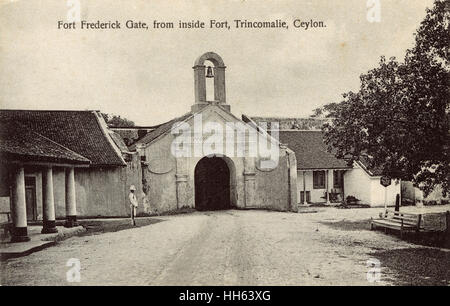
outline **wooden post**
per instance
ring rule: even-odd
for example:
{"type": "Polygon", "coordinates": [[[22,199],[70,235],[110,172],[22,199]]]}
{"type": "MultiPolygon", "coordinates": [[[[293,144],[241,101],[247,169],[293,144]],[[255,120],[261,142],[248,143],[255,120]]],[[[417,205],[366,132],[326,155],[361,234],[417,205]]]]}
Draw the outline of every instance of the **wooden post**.
{"type": "Polygon", "coordinates": [[[387,187],[385,187],[384,203],[385,213],[386,216],[387,214],[387,187]]]}
{"type": "Polygon", "coordinates": [[[307,205],[306,192],[306,177],[305,172],[307,171],[303,171],[303,193],[304,197],[303,202],[304,205],[307,205]]]}
{"type": "Polygon", "coordinates": [[[399,211],[400,209],[400,196],[398,193],[396,196],[395,211],[399,211]]]}
{"type": "Polygon", "coordinates": [[[450,234],[450,211],[447,211],[446,214],[446,230],[447,234],[450,234]]]}
{"type": "Polygon", "coordinates": [[[330,204],[329,193],[329,177],[328,179],[329,174],[329,170],[327,170],[325,171],[326,179],[326,200],[327,204],[330,204]]]}
{"type": "Polygon", "coordinates": [[[419,214],[418,217],[417,230],[415,231],[419,232],[420,230],[422,218],[422,214],[419,214]]]}
{"type": "Polygon", "coordinates": [[[403,225],[404,221],[402,217],[401,221],[401,225],[400,236],[402,240],[403,238],[403,225]]]}

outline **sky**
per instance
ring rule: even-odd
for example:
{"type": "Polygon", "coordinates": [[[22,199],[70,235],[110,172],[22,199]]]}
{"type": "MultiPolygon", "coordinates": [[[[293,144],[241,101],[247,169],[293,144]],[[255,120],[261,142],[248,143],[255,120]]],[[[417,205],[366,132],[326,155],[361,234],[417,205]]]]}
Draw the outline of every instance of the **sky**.
{"type": "Polygon", "coordinates": [[[415,32],[426,13],[426,7],[432,7],[433,0],[380,0],[380,22],[370,23],[367,19],[367,0],[276,0],[238,0],[194,0],[190,1],[170,0],[80,0],[80,20],[95,21],[120,21],[123,27],[127,20],[142,21],[152,25],[154,20],[171,22],[201,20],[208,24],[211,19],[219,21],[242,19],[257,21],[286,20],[290,29],[208,29],[193,30],[169,29],[73,30],[58,30],[58,21],[67,21],[68,2],[77,0],[0,0],[0,109],[15,109],[98,110],[128,118],[139,125],[155,125],[186,113],[194,102],[193,64],[196,58],[210,50],[223,57],[226,67],[227,102],[235,115],[307,117],[316,108],[328,103],[340,101],[343,93],[358,90],[360,75],[376,66],[381,56],[403,58],[406,50],[413,46],[415,32]],[[293,28],[292,23],[294,19],[323,21],[326,27],[306,30],[293,28]]]}

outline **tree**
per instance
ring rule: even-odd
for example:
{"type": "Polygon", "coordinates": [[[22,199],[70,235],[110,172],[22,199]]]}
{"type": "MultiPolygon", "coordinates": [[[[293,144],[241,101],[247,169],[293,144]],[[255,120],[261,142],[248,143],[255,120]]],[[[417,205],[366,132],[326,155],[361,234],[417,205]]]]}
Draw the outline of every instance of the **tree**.
{"type": "Polygon", "coordinates": [[[379,66],[360,76],[361,86],[357,93],[351,92],[343,95],[343,102],[329,104],[323,107],[322,112],[315,111],[316,115],[324,114],[333,119],[332,123],[324,126],[325,141],[330,149],[340,158],[347,157],[351,161],[363,158],[373,167],[380,169],[384,174],[396,179],[410,180],[427,194],[433,190],[437,185],[441,185],[445,196],[449,192],[450,178],[450,140],[449,110],[450,78],[449,45],[450,47],[448,1],[436,0],[433,8],[427,10],[427,14],[415,36],[415,46],[407,51],[404,62],[400,63],[394,58],[387,60],[382,56],[379,66]]]}
{"type": "Polygon", "coordinates": [[[124,118],[119,115],[101,113],[104,119],[108,126],[115,127],[126,127],[135,126],[135,123],[132,121],[128,119],[124,118]]]}

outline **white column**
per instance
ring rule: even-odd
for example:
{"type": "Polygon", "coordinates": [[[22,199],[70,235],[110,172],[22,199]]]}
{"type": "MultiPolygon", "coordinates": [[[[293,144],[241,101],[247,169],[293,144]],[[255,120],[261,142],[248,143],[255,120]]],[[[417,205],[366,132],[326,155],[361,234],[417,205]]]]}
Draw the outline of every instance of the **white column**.
{"type": "Polygon", "coordinates": [[[27,234],[27,217],[26,206],[25,187],[25,183],[24,170],[23,166],[19,166],[15,171],[12,192],[12,214],[13,226],[11,242],[21,242],[30,240],[27,234]]]}
{"type": "Polygon", "coordinates": [[[53,174],[52,167],[46,167],[42,172],[42,177],[43,211],[43,227],[41,233],[54,233],[58,232],[56,228],[55,215],[54,197],[53,186],[53,174]]]}
{"type": "Polygon", "coordinates": [[[74,167],[66,168],[65,175],[65,185],[66,207],[66,220],[65,227],[72,227],[78,225],[76,219],[77,214],[76,205],[75,183],[74,172],[74,167]]]}

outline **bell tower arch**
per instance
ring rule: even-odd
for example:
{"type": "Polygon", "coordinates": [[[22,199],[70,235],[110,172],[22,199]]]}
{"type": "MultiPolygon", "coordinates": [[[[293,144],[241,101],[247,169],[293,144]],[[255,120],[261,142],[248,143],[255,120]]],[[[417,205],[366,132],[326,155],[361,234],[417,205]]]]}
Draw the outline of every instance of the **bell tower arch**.
{"type": "Polygon", "coordinates": [[[225,72],[226,67],[221,57],[217,54],[213,52],[207,52],[196,59],[193,69],[194,69],[194,79],[195,99],[195,103],[192,107],[192,111],[197,111],[207,105],[212,104],[220,105],[229,111],[231,107],[226,102],[225,72]],[[205,65],[205,61],[210,61],[215,67],[208,67],[208,77],[214,77],[214,101],[207,101],[206,92],[206,77],[207,68],[205,65]]]}

